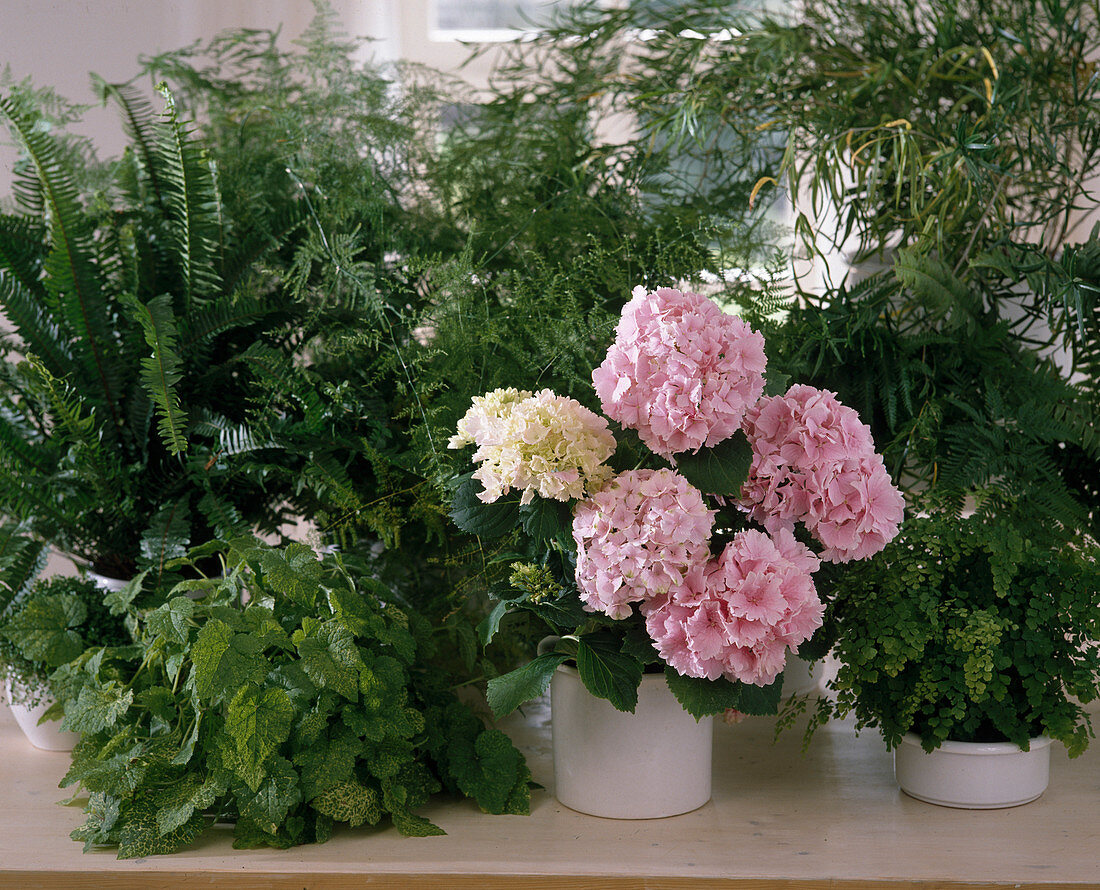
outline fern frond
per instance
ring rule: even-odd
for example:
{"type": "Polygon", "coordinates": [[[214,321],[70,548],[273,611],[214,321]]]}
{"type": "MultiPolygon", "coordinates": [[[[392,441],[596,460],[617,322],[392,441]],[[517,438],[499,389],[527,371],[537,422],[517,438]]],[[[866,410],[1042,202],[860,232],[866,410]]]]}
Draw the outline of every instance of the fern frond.
{"type": "Polygon", "coordinates": [[[140,550],[142,564],[161,573],[166,561],[184,556],[191,541],[191,534],[189,496],[185,496],[163,507],[154,514],[141,539],[140,550]]]}
{"type": "Polygon", "coordinates": [[[250,531],[248,524],[242,517],[239,510],[230,500],[218,497],[211,491],[207,491],[199,501],[198,507],[199,511],[209,526],[214,532],[215,537],[223,540],[227,540],[238,535],[245,534],[250,531]]]}
{"type": "Polygon", "coordinates": [[[240,243],[232,246],[223,259],[221,272],[224,289],[228,292],[237,290],[248,274],[253,273],[260,259],[286,242],[290,235],[304,224],[308,215],[300,203],[294,202],[271,211],[270,218],[262,218],[263,226],[250,229],[240,243]]]}
{"type": "Polygon", "coordinates": [[[284,447],[269,437],[260,438],[255,430],[248,425],[234,422],[225,417],[209,411],[203,411],[195,419],[192,425],[192,434],[209,437],[215,441],[214,446],[219,456],[233,456],[261,450],[270,450],[284,447]]]}
{"type": "Polygon", "coordinates": [[[39,287],[27,288],[24,277],[9,272],[13,264],[9,249],[13,245],[8,239],[12,227],[4,225],[10,221],[19,222],[5,217],[0,219],[0,304],[3,308],[3,314],[12,326],[19,339],[18,349],[36,353],[50,366],[54,373],[63,376],[75,375],[77,367],[65,337],[46,311],[40,282],[35,282],[39,287]]]}
{"type": "Polygon", "coordinates": [[[207,303],[179,320],[179,340],[181,347],[189,352],[204,345],[217,336],[233,329],[251,325],[280,309],[279,305],[273,298],[251,295],[238,292],[226,295],[207,303]]]}
{"type": "Polygon", "coordinates": [[[980,302],[965,283],[959,279],[943,261],[916,251],[903,249],[898,251],[895,259],[894,270],[897,277],[911,292],[912,296],[925,312],[932,323],[941,323],[948,326],[972,329],[981,310],[980,302]]]}
{"type": "Polygon", "coordinates": [[[145,184],[154,204],[163,212],[164,208],[164,193],[156,157],[157,130],[155,109],[138,90],[128,84],[112,84],[96,77],[99,94],[103,100],[111,99],[115,101],[123,117],[125,131],[132,141],[130,148],[138,166],[139,180],[145,184]]]}
{"type": "Polygon", "coordinates": [[[41,298],[46,296],[41,277],[47,238],[47,229],[36,219],[5,214],[0,216],[0,271],[16,279],[23,288],[41,298]]]}
{"type": "Polygon", "coordinates": [[[31,159],[43,189],[50,235],[50,249],[44,265],[44,286],[50,303],[64,319],[68,329],[76,335],[81,352],[81,364],[86,375],[96,386],[98,399],[110,413],[115,431],[122,425],[118,397],[118,363],[104,296],[96,266],[91,226],[83,210],[73,180],[63,165],[57,146],[46,133],[35,126],[33,115],[9,98],[0,96],[0,114],[7,119],[27,156],[31,159]]]}
{"type": "Polygon", "coordinates": [[[218,292],[220,284],[217,253],[221,237],[221,221],[220,200],[210,162],[201,144],[192,138],[188,129],[178,118],[172,94],[162,85],[159,90],[166,103],[163,124],[160,128],[155,154],[159,178],[163,184],[164,204],[173,249],[176,256],[183,285],[181,314],[186,314],[195,300],[218,292]]]}
{"type": "MultiPolygon", "coordinates": [[[[80,470],[80,478],[86,481],[105,505],[116,504],[127,493],[119,490],[119,482],[124,476],[119,462],[120,454],[103,440],[95,415],[95,408],[88,405],[70,384],[57,378],[36,356],[29,355],[21,367],[29,385],[34,387],[36,396],[46,407],[52,425],[50,438],[56,451],[66,450],[66,462],[80,470]]],[[[57,498],[57,492],[50,492],[52,497],[57,498]]]]}
{"type": "Polygon", "coordinates": [[[158,431],[165,446],[172,455],[181,454],[187,450],[187,415],[180,402],[177,386],[182,378],[182,363],[176,351],[177,333],[170,295],[161,295],[144,304],[131,295],[126,295],[121,300],[132,312],[144,333],[146,343],[153,351],[141,359],[142,372],[141,377],[146,391],[156,407],[159,418],[158,431]]]}
{"type": "Polygon", "coordinates": [[[48,548],[42,543],[31,538],[25,525],[6,522],[0,525],[0,617],[4,616],[13,601],[27,589],[44,567],[48,557],[48,548]]]}

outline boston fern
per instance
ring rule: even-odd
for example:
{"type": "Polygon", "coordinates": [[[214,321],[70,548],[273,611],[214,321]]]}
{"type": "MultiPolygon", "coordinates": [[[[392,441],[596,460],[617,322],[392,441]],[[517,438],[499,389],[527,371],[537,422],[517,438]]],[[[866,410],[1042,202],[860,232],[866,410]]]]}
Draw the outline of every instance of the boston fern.
{"type": "Polygon", "coordinates": [[[110,166],[109,188],[84,195],[79,184],[91,178],[68,165],[71,158],[20,91],[0,99],[0,112],[22,149],[16,211],[0,216],[0,305],[13,330],[0,343],[0,511],[25,521],[35,536],[112,577],[130,577],[141,565],[159,565],[208,533],[278,526],[290,487],[277,485],[249,461],[273,445],[272,426],[292,427],[298,415],[284,410],[293,356],[308,333],[308,316],[301,306],[280,300],[259,262],[301,218],[293,210],[243,224],[226,215],[215,165],[177,112],[167,90],[163,116],[127,88],[103,87],[121,108],[133,144],[119,163],[110,166]]]}
{"type": "Polygon", "coordinates": [[[487,813],[527,813],[530,777],[522,756],[502,731],[487,728],[452,692],[447,674],[431,667],[432,632],[422,617],[393,606],[389,591],[377,581],[350,573],[336,555],[320,557],[301,543],[279,549],[246,538],[204,545],[191,554],[197,559],[221,556],[223,576],[182,581],[165,604],[143,613],[117,599],[134,629],[135,645],[89,649],[54,675],[65,702],[65,727],[84,733],[62,786],[80,786],[89,793],[85,824],[72,834],[87,846],[117,845],[120,859],[172,852],[188,845],[216,821],[233,821],[236,847],[286,846],[327,840],[336,822],[353,827],[388,820],[404,835],[441,834],[441,829],[415,812],[441,789],[471,797],[487,813]]]}

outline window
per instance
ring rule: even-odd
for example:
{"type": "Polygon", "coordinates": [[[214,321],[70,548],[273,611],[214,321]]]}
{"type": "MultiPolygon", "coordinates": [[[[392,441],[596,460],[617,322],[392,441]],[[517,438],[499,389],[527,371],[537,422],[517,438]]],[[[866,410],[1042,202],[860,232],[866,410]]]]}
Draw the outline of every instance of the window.
{"type": "Polygon", "coordinates": [[[432,33],[443,39],[500,39],[494,32],[504,32],[504,36],[514,36],[513,32],[536,28],[550,20],[556,8],[578,0],[435,0],[431,27],[432,33]],[[461,38],[455,35],[470,35],[461,38]]]}

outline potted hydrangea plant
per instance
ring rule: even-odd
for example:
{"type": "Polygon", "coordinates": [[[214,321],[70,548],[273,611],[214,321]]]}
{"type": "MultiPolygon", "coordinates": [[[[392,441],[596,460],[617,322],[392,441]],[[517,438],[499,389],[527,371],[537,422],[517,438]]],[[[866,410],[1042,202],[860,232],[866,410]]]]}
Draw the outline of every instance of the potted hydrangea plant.
{"type": "Polygon", "coordinates": [[[832,607],[839,632],[835,650],[841,664],[834,682],[835,702],[822,701],[810,731],[828,716],[854,713],[858,728],[877,727],[894,753],[896,777],[905,793],[931,803],[968,808],[995,808],[1025,803],[1038,797],[1047,787],[1051,741],[1062,741],[1072,758],[1083,752],[1092,734],[1088,714],[1082,707],[1100,694],[1100,600],[1100,551],[1089,537],[1047,527],[1011,512],[979,513],[963,518],[928,504],[876,558],[845,572],[831,584],[832,607]]]}
{"type": "Polygon", "coordinates": [[[608,816],[661,816],[693,809],[710,798],[710,718],[719,712],[775,713],[784,663],[821,626],[824,610],[812,577],[823,561],[844,562],[877,553],[897,532],[904,504],[874,448],[869,428],[831,393],[767,378],[763,336],[704,296],[671,288],[637,288],[624,309],[606,358],[591,376],[604,416],[548,390],[536,393],[504,388],[475,398],[449,444],[455,449],[474,444],[476,470],[456,482],[451,516],[464,530],[486,537],[516,532],[517,557],[507,587],[481,629],[487,644],[508,612],[531,612],[546,623],[554,637],[531,662],[488,683],[488,700],[499,717],[551,687],[557,797],[575,809],[608,816]],[[626,741],[629,726],[656,712],[666,726],[670,708],[687,728],[663,742],[647,724],[637,745],[626,741]],[[567,703],[582,709],[574,724],[607,750],[607,762],[590,751],[571,761],[567,703]],[[670,743],[701,767],[697,779],[660,769],[657,761],[670,743]],[[638,774],[652,778],[651,799],[633,801],[624,789],[639,789],[638,774]],[[684,741],[693,727],[699,740],[684,741]]]}

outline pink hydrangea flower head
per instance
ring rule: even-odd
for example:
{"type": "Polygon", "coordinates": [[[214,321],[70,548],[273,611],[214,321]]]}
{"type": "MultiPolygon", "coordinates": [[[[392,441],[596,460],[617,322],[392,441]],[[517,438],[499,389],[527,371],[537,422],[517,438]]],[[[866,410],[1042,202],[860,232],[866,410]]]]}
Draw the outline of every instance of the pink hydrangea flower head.
{"type": "Polygon", "coordinates": [[[637,430],[645,445],[663,456],[716,445],[737,431],[748,408],[758,400],[764,388],[765,353],[763,337],[738,317],[726,314],[712,301],[698,294],[662,287],[651,293],[639,285],[622,312],[615,339],[603,363],[593,371],[593,382],[605,414],[624,425],[637,430]]]}
{"type": "Polygon", "coordinates": [[[614,477],[604,488],[575,505],[572,533],[577,546],[576,578],[581,597],[588,611],[601,611],[615,619],[629,617],[632,603],[659,596],[683,584],[685,574],[694,566],[705,562],[709,554],[707,544],[713,524],[714,511],[708,509],[700,492],[672,469],[629,471],[614,477]]]}
{"type": "Polygon", "coordinates": [[[844,461],[827,471],[818,471],[813,487],[817,495],[811,501],[806,523],[811,532],[825,547],[820,555],[824,561],[842,563],[871,556],[883,549],[897,534],[904,510],[904,498],[893,484],[880,456],[876,454],[856,461],[844,461]]]}
{"type": "Polygon", "coordinates": [[[535,394],[510,389],[496,391],[474,399],[471,408],[459,423],[457,433],[449,442],[449,447],[456,448],[472,443],[478,445],[472,459],[479,465],[473,476],[483,484],[480,500],[490,503],[514,489],[522,491],[521,503],[527,504],[536,496],[564,501],[584,497],[587,492],[600,488],[613,473],[605,462],[615,451],[616,444],[605,419],[572,399],[556,395],[548,389],[535,394]]]}
{"type": "Polygon", "coordinates": [[[703,570],[687,574],[683,585],[663,597],[642,603],[648,631],[660,655],[682,675],[714,679],[720,676],[757,685],[769,685],[783,669],[788,649],[796,650],[822,623],[824,608],[813,585],[812,572],[819,567],[819,559],[784,529],[772,536],[753,529],[738,533],[717,559],[710,560],[703,570]]]}
{"type": "Polygon", "coordinates": [[[741,492],[742,504],[768,531],[791,530],[795,522],[803,522],[817,540],[825,546],[821,558],[839,563],[872,555],[896,535],[905,504],[874,449],[870,428],[860,421],[856,412],[838,401],[834,393],[796,384],[783,396],[765,397],[748,410],[742,426],[754,454],[749,474],[741,492]]]}

